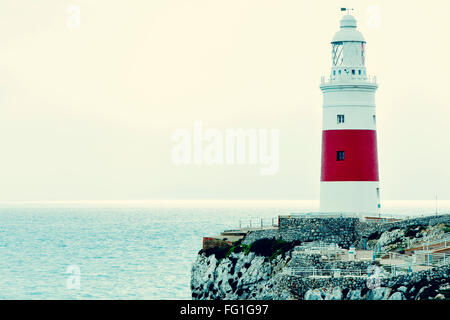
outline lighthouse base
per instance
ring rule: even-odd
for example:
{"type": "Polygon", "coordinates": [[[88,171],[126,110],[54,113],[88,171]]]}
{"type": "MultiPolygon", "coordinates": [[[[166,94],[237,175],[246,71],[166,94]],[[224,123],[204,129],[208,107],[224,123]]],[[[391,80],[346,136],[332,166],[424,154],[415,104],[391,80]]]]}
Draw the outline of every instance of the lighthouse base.
{"type": "Polygon", "coordinates": [[[320,212],[327,213],[369,213],[374,214],[378,213],[379,207],[379,181],[322,181],[320,189],[320,212]]]}

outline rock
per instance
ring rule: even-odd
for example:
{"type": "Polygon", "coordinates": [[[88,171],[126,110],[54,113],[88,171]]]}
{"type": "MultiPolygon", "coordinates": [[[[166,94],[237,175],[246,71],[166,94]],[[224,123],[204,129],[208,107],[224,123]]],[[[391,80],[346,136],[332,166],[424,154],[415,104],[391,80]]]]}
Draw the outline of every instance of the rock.
{"type": "MultiPolygon", "coordinates": [[[[366,270],[371,263],[367,261],[329,261],[316,251],[307,253],[298,248],[297,252],[291,251],[272,259],[253,252],[246,254],[242,251],[233,252],[227,257],[220,256],[220,260],[213,254],[200,252],[191,269],[191,286],[192,299],[243,299],[268,300],[273,299],[286,300],[295,299],[318,300],[358,300],[365,299],[372,300],[441,299],[448,297],[450,266],[436,267],[429,270],[394,276],[388,274],[382,267],[379,276],[381,287],[368,291],[366,279],[344,277],[337,274],[330,278],[324,277],[301,277],[285,272],[287,270],[309,269],[313,268],[328,270],[338,269],[345,270],[366,270]]],[[[383,249],[394,249],[404,245],[405,238],[400,228],[389,232],[380,232],[376,239],[367,242],[373,241],[373,248],[378,240],[385,245],[383,249]]],[[[330,235],[329,240],[333,242],[348,243],[347,247],[356,244],[358,239],[344,237],[339,235],[330,235]]],[[[295,238],[295,234],[286,234],[282,237],[295,238]]],[[[314,228],[319,234],[323,231],[319,226],[314,228]]],[[[288,232],[298,232],[293,229],[288,232]]],[[[384,231],[393,227],[384,228],[384,231]]]]}
{"type": "Polygon", "coordinates": [[[377,243],[377,246],[379,246],[383,247],[394,243],[397,242],[404,236],[405,232],[403,229],[396,229],[392,231],[391,232],[387,231],[383,233],[377,243]]]}
{"type": "Polygon", "coordinates": [[[342,300],[343,296],[342,291],[340,287],[334,287],[331,293],[330,295],[329,293],[329,300],[342,300]]]}
{"type": "Polygon", "coordinates": [[[418,292],[416,296],[416,299],[420,300],[420,296],[425,290],[429,288],[429,286],[424,286],[426,287],[422,287],[418,292]]]}
{"type": "Polygon", "coordinates": [[[351,290],[348,294],[348,299],[351,300],[360,300],[361,298],[361,290],[359,289],[354,289],[356,290],[351,290]]]}
{"type": "Polygon", "coordinates": [[[439,290],[443,291],[446,290],[450,290],[450,284],[448,283],[444,283],[446,284],[440,285],[439,290]]]}
{"type": "Polygon", "coordinates": [[[386,297],[385,296],[388,291],[388,288],[382,287],[380,287],[369,291],[367,295],[367,300],[381,300],[386,297]]]}
{"type": "Polygon", "coordinates": [[[310,289],[305,293],[304,300],[323,300],[322,295],[322,293],[320,289],[310,289]]]}
{"type": "Polygon", "coordinates": [[[442,294],[441,293],[437,294],[434,298],[436,300],[444,300],[445,298],[446,297],[442,294]]]}
{"type": "Polygon", "coordinates": [[[400,287],[396,290],[403,293],[405,293],[407,292],[407,287],[403,286],[400,287]]]}
{"type": "Polygon", "coordinates": [[[390,296],[388,300],[404,300],[404,296],[402,292],[396,292],[390,296]]]}

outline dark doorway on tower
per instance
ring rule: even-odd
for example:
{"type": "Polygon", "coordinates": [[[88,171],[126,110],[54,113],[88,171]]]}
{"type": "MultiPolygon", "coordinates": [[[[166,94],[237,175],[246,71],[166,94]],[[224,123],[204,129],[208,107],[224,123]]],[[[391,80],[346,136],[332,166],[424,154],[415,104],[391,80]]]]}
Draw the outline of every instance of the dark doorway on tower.
{"type": "Polygon", "coordinates": [[[345,152],[343,151],[337,151],[337,161],[341,161],[345,160],[345,152]]]}

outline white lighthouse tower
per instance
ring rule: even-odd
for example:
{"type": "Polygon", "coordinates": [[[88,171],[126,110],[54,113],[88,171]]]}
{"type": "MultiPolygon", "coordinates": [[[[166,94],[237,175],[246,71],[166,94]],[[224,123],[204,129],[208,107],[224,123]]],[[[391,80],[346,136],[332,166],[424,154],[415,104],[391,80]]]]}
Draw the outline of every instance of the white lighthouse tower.
{"type": "Polygon", "coordinates": [[[377,87],[376,78],[367,75],[365,64],[365,46],[366,42],[363,36],[357,29],[357,23],[353,15],[345,14],[340,21],[340,29],[334,36],[331,42],[332,46],[332,64],[330,76],[327,80],[323,76],[320,88],[323,93],[323,123],[320,204],[320,211],[326,213],[377,213],[380,206],[379,197],[379,182],[376,129],[375,94],[377,87]]]}

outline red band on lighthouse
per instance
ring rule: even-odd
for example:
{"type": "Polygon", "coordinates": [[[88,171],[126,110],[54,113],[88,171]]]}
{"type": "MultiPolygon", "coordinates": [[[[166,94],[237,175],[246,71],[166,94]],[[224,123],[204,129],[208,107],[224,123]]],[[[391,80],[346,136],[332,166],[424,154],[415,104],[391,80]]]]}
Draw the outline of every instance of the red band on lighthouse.
{"type": "Polygon", "coordinates": [[[322,162],[321,181],[379,181],[377,154],[376,130],[324,130],[322,137],[322,162]],[[340,159],[338,161],[338,152],[341,152],[340,159]]]}

